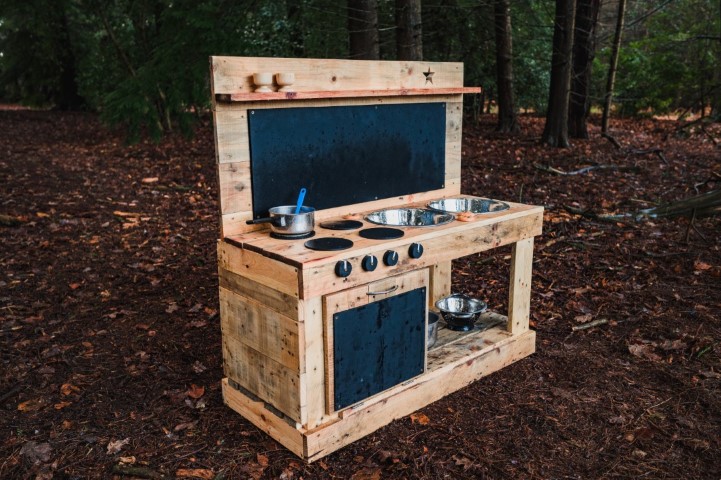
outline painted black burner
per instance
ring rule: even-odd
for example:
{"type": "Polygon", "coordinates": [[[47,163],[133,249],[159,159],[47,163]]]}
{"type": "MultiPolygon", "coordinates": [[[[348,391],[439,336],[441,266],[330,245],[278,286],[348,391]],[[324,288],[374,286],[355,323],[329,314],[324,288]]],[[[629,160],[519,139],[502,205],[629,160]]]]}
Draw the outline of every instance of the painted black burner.
{"type": "Polygon", "coordinates": [[[311,238],[315,235],[315,231],[312,231],[308,233],[298,234],[280,234],[273,232],[269,233],[272,238],[284,240],[295,240],[311,238]]]}
{"type": "Polygon", "coordinates": [[[386,240],[399,238],[404,236],[404,232],[400,229],[384,227],[376,227],[364,229],[359,232],[359,235],[364,238],[376,240],[386,240]]]}
{"type": "Polygon", "coordinates": [[[347,219],[347,220],[328,221],[320,223],[320,227],[327,229],[336,230],[352,230],[363,227],[363,222],[360,221],[347,219]]]}
{"type": "Polygon", "coordinates": [[[344,250],[352,247],[353,243],[351,240],[343,238],[331,237],[322,237],[306,241],[304,245],[308,248],[313,250],[328,251],[344,250]]]}

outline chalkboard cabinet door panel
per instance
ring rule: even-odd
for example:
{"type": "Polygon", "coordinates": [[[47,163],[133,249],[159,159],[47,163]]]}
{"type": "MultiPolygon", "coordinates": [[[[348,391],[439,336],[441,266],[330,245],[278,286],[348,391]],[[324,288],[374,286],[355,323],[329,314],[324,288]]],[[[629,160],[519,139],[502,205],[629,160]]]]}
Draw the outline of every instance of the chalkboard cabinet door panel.
{"type": "Polygon", "coordinates": [[[324,297],[324,329],[326,352],[326,393],[327,409],[329,413],[343,409],[410,379],[424,373],[426,364],[426,339],[428,280],[428,269],[422,269],[354,288],[324,297]]]}

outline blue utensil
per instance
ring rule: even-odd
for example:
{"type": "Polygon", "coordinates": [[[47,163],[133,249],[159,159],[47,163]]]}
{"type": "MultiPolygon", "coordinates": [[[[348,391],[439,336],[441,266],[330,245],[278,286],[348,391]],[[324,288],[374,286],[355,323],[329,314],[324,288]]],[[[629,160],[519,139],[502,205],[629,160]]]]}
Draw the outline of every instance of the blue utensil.
{"type": "Polygon", "coordinates": [[[301,208],[306,194],[306,188],[301,188],[299,194],[296,206],[295,212],[294,212],[296,215],[300,213],[301,208]]]}

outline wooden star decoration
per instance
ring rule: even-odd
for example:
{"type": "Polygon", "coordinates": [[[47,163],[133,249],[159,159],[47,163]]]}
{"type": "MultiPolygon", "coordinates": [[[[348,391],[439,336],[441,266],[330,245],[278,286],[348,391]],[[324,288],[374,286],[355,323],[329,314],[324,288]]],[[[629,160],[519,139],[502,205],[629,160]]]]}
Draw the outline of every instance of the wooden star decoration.
{"type": "Polygon", "coordinates": [[[423,72],[424,77],[425,75],[426,83],[425,81],[426,84],[430,82],[432,85],[433,83],[433,76],[435,72],[432,72],[430,67],[429,67],[427,72],[423,72]]]}

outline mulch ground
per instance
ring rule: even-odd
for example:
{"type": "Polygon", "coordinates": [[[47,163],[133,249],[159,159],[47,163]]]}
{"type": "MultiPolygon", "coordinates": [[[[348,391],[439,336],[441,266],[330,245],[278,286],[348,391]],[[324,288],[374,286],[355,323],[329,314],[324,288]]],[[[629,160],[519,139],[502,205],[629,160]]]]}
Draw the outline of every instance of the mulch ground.
{"type": "MultiPolygon", "coordinates": [[[[623,223],[606,222],[569,213],[565,207],[602,213],[629,212],[721,188],[721,127],[676,133],[674,122],[631,120],[612,123],[612,133],[622,146],[617,149],[592,126],[592,138],[563,151],[538,145],[543,120],[524,116],[524,133],[514,138],[493,133],[493,117],[465,123],[463,192],[546,206],[544,234],[536,238],[531,321],[538,334],[537,353],[385,427],[309,466],[225,406],[221,397],[222,364],[215,245],[219,231],[212,127],[206,122],[192,141],[173,136],[158,144],[124,145],[122,134],[102,128],[95,115],[3,109],[0,116],[0,478],[78,479],[91,478],[345,478],[366,479],[389,478],[640,478],[719,479],[721,467],[721,218],[675,218],[623,223]],[[593,164],[617,165],[573,176],[550,173],[545,166],[568,172],[593,164]],[[662,154],[639,152],[660,147],[662,154]],[[572,330],[601,320],[595,327],[572,330]]],[[[492,308],[505,314],[510,250],[504,248],[454,261],[454,290],[485,298],[492,308]]]]}

